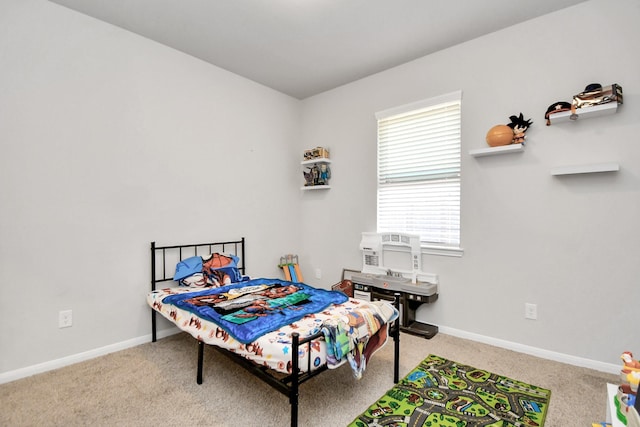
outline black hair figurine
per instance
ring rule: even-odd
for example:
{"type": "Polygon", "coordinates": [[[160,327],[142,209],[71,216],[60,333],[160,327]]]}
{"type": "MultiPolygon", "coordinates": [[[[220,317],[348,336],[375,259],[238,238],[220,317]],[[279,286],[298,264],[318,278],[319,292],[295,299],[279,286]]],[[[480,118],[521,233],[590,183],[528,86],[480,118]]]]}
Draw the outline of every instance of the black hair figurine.
{"type": "Polygon", "coordinates": [[[513,131],[514,135],[513,144],[525,144],[525,133],[532,123],[531,119],[525,120],[522,113],[518,116],[514,115],[510,116],[511,123],[507,124],[513,131]]]}

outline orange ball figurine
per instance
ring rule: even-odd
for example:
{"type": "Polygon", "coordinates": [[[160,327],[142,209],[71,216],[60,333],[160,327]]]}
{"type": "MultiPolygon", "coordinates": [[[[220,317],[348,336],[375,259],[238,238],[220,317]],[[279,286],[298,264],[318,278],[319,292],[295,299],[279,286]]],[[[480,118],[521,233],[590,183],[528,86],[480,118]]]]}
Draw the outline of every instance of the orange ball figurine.
{"type": "Polygon", "coordinates": [[[489,146],[494,147],[499,146],[508,145],[512,143],[514,138],[514,132],[510,126],[506,125],[496,125],[491,128],[488,132],[486,136],[486,140],[489,146]]]}

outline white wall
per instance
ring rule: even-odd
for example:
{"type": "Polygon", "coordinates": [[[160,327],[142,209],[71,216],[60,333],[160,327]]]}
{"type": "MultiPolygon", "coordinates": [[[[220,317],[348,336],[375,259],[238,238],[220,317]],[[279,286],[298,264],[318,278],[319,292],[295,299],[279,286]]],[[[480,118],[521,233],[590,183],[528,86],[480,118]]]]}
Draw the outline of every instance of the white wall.
{"type": "Polygon", "coordinates": [[[299,228],[297,210],[291,207],[291,194],[297,194],[300,185],[297,149],[301,102],[161,45],[44,0],[3,0],[0,6],[0,206],[0,373],[51,361],[150,334],[149,308],[144,304],[149,281],[149,241],[165,244],[247,237],[247,271],[253,275],[278,277],[279,255],[297,250],[299,236],[286,230],[299,228]],[[58,329],[58,311],[73,309],[73,327],[58,329]]]}
{"type": "Polygon", "coordinates": [[[619,364],[619,354],[626,349],[638,351],[638,334],[632,331],[638,321],[640,296],[638,250],[640,207],[640,96],[640,61],[636,51],[640,41],[640,3],[636,0],[595,0],[468,42],[303,101],[303,139],[305,146],[328,145],[333,159],[331,191],[302,195],[305,271],[323,270],[323,280],[309,279],[312,284],[324,285],[338,281],[342,267],[361,267],[360,231],[376,231],[376,112],[456,90],[462,90],[462,246],[465,254],[460,258],[424,255],[425,270],[440,274],[440,300],[419,310],[418,318],[450,330],[607,364],[619,364]],[[623,85],[625,104],[616,115],[546,127],[543,116],[550,103],[571,98],[591,82],[623,85]],[[534,121],[524,153],[482,158],[471,158],[468,150],[485,147],[485,135],[490,126],[508,123],[510,115],[522,112],[534,121]],[[620,173],[557,178],[549,174],[553,166],[620,161],[620,173]],[[524,319],[525,302],[538,304],[538,321],[524,319]]]}
{"type": "Polygon", "coordinates": [[[463,258],[424,256],[426,268],[441,275],[441,299],[418,314],[421,319],[448,328],[607,363],[617,363],[620,352],[638,344],[629,326],[637,323],[638,275],[637,250],[640,168],[638,164],[639,62],[633,49],[640,40],[640,6],[636,0],[593,1],[469,42],[300,102],[198,60],[44,0],[3,0],[0,4],[0,267],[0,380],[13,372],[141,338],[149,334],[149,311],[144,302],[148,280],[148,244],[247,236],[249,274],[278,276],[276,264],[281,253],[299,252],[306,281],[325,287],[338,280],[343,267],[360,268],[360,231],[375,230],[375,112],[458,89],[463,90],[463,258]],[[545,128],[543,114],[550,103],[570,97],[591,82],[622,84],[626,101],[618,115],[545,128]],[[467,151],[484,146],[486,129],[521,111],[534,120],[525,154],[473,159],[467,151]],[[301,193],[301,151],[319,145],[330,147],[332,156],[332,190],[301,193]],[[623,168],[618,174],[555,179],[548,174],[552,165],[618,160],[623,168]],[[74,327],[57,328],[59,310],[73,309],[74,327]],[[538,303],[539,321],[524,320],[524,302],[538,303]],[[315,268],[321,269],[322,279],[314,279],[315,268]]]}

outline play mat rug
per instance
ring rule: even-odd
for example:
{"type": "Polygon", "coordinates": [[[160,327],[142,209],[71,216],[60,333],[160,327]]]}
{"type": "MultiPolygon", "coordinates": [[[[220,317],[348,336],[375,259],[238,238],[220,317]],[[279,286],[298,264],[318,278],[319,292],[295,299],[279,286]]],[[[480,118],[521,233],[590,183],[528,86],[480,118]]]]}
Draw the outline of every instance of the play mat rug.
{"type": "Polygon", "coordinates": [[[548,409],[551,391],[433,355],[429,355],[403,379],[351,423],[348,427],[385,426],[468,427],[475,426],[507,427],[514,426],[543,426],[548,409]]]}

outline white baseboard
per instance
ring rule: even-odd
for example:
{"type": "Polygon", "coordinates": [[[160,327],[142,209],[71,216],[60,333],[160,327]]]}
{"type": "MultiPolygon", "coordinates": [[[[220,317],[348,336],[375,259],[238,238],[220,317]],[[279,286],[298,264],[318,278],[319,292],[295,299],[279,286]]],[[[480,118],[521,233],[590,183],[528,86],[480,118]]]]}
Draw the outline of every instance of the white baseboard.
{"type": "MultiPolygon", "coordinates": [[[[118,351],[133,347],[150,342],[152,338],[151,334],[106,346],[54,360],[11,371],[0,373],[0,384],[6,383],[67,366],[109,354],[118,351]]],[[[182,332],[176,328],[162,330],[157,332],[158,339],[173,335],[182,332]]]]}
{"type": "MultiPolygon", "coordinates": [[[[525,345],[443,326],[440,326],[438,330],[442,333],[469,340],[483,343],[546,359],[568,364],[592,369],[613,374],[619,374],[621,366],[578,357],[525,345]]],[[[0,373],[0,384],[2,384],[88,360],[111,353],[140,345],[151,341],[151,333],[144,336],[106,346],[85,352],[4,373],[0,373]]],[[[158,331],[157,338],[164,338],[181,332],[177,327],[158,331]]]]}
{"type": "Polygon", "coordinates": [[[538,357],[545,359],[600,371],[617,375],[620,371],[620,365],[612,364],[569,355],[539,348],[490,337],[452,328],[442,326],[438,328],[441,333],[469,340],[479,342],[538,357]]]}

